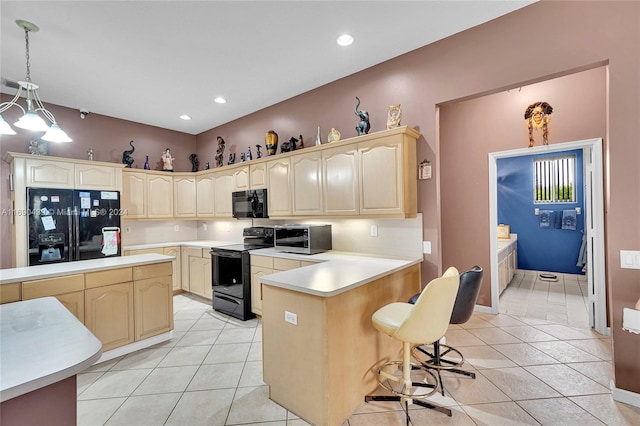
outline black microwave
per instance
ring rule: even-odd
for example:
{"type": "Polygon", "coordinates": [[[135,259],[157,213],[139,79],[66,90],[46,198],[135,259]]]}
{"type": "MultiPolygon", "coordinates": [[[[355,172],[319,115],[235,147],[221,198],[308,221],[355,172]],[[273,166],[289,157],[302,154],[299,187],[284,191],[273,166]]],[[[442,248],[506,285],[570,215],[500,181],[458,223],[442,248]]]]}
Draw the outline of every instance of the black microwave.
{"type": "Polygon", "coordinates": [[[236,218],[268,218],[267,201],[267,189],[256,189],[254,190],[232,192],[232,215],[236,218]]]}

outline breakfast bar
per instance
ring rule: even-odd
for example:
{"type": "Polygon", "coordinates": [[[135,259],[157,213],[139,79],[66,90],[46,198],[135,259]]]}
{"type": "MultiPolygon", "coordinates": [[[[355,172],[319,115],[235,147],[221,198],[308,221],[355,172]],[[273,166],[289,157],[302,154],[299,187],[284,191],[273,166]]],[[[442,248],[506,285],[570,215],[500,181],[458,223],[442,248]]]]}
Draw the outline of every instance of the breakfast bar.
{"type": "Polygon", "coordinates": [[[340,425],[364,400],[364,396],[376,389],[377,384],[373,370],[379,363],[399,358],[401,346],[391,338],[376,331],[371,324],[371,316],[380,307],[395,301],[405,301],[420,289],[420,259],[394,259],[359,256],[344,256],[336,259],[261,277],[263,296],[262,306],[263,342],[263,379],[270,387],[270,398],[308,422],[317,425],[340,425]]]}

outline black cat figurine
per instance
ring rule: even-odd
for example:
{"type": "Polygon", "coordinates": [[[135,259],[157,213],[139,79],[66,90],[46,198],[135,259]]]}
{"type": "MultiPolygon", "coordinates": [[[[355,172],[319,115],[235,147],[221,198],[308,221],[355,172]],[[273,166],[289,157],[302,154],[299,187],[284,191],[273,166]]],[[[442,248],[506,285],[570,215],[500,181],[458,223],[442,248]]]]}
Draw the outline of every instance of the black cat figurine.
{"type": "Polygon", "coordinates": [[[364,135],[369,133],[370,127],[369,114],[366,110],[357,111],[360,104],[360,99],[356,96],[357,102],[355,109],[355,113],[360,119],[360,121],[356,127],[356,132],[357,130],[358,135],[364,135]]]}
{"type": "Polygon", "coordinates": [[[134,159],[131,155],[135,150],[135,148],[133,144],[133,140],[129,143],[132,149],[123,151],[122,162],[124,164],[125,164],[127,168],[131,168],[133,163],[134,163],[134,159]]]}

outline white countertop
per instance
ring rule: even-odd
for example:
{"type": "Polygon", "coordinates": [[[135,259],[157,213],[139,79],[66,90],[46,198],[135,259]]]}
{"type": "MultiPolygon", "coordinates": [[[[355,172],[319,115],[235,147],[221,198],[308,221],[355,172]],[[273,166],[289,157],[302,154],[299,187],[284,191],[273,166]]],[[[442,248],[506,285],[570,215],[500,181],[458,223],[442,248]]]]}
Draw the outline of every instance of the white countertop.
{"type": "Polygon", "coordinates": [[[512,245],[517,243],[517,234],[511,233],[510,235],[510,239],[498,239],[497,247],[498,249],[498,254],[500,253],[508,247],[512,245]]]}
{"type": "Polygon", "coordinates": [[[65,379],[83,371],[101,357],[102,344],[83,324],[53,296],[0,305],[0,401],[2,402],[65,379]]]}
{"type": "Polygon", "coordinates": [[[323,297],[331,297],[347,291],[410,266],[422,262],[422,258],[392,258],[373,255],[365,255],[331,251],[312,255],[304,255],[284,253],[270,248],[266,249],[252,250],[251,254],[302,260],[319,263],[259,277],[262,283],[273,286],[315,295],[323,297]]]}
{"type": "Polygon", "coordinates": [[[154,254],[143,254],[141,255],[111,257],[100,259],[85,260],[72,262],[56,263],[44,265],[6,269],[0,269],[0,285],[12,283],[67,275],[84,273],[107,269],[111,269],[157,263],[174,260],[173,256],[154,254]]]}
{"type": "Polygon", "coordinates": [[[220,241],[214,240],[209,240],[195,241],[190,241],[167,242],[132,245],[124,246],[124,250],[133,250],[148,249],[169,247],[176,246],[196,247],[201,248],[209,248],[227,245],[238,244],[241,242],[220,241]]]}

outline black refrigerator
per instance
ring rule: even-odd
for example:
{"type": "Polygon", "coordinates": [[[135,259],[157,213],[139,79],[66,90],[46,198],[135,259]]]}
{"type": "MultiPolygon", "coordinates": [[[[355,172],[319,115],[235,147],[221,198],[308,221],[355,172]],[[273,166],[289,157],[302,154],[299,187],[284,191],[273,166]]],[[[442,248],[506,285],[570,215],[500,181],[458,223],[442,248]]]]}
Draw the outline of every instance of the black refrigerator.
{"type": "Polygon", "coordinates": [[[29,254],[29,266],[71,261],[102,258],[121,255],[120,228],[120,193],[115,191],[78,190],[39,188],[27,188],[28,210],[29,254]]]}

